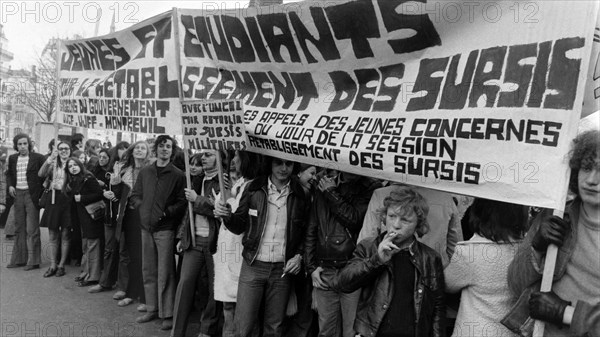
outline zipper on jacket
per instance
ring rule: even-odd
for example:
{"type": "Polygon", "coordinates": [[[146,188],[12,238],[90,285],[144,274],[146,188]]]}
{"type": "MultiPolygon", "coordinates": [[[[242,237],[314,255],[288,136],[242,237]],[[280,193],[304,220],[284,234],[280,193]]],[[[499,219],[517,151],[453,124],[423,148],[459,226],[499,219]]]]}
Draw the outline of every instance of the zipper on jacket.
{"type": "MultiPolygon", "coordinates": [[[[250,265],[253,264],[259,252],[259,250],[261,246],[265,230],[266,230],[266,222],[263,226],[260,238],[259,237],[259,242],[258,249],[256,250],[254,255],[250,263],[250,265]]],[[[261,191],[265,192],[266,199],[267,203],[263,203],[267,206],[265,207],[268,207],[267,202],[268,204],[268,191],[264,190],[266,189],[261,189],[261,191]]],[[[265,214],[265,210],[264,209],[260,210],[264,212],[262,213],[265,214]]]]}

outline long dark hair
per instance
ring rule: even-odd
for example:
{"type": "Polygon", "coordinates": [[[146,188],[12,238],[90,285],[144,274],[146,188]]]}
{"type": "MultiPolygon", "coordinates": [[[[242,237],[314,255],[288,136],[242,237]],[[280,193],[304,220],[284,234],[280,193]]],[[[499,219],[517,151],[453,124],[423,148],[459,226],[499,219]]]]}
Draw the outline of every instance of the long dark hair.
{"type": "MultiPolygon", "coordinates": [[[[125,150],[125,151],[130,147],[129,143],[125,141],[121,141],[116,145],[108,150],[109,156],[109,167],[112,171],[112,169],[115,163],[121,160],[121,158],[119,158],[118,151],[121,150],[125,150]]],[[[125,155],[124,153],[123,156],[125,155]]]]}
{"type": "Polygon", "coordinates": [[[71,157],[66,161],[65,170],[65,176],[64,185],[62,191],[65,195],[71,196],[78,192],[81,188],[85,180],[91,178],[96,179],[91,172],[87,171],[83,163],[77,158],[71,157]],[[71,161],[75,163],[80,169],[80,173],[76,175],[72,175],[69,170],[68,166],[71,161]]]}
{"type": "Polygon", "coordinates": [[[509,242],[513,239],[516,240],[521,239],[528,228],[528,207],[520,205],[480,198],[476,198],[469,209],[469,224],[473,232],[497,243],[504,242],[509,242]]]}

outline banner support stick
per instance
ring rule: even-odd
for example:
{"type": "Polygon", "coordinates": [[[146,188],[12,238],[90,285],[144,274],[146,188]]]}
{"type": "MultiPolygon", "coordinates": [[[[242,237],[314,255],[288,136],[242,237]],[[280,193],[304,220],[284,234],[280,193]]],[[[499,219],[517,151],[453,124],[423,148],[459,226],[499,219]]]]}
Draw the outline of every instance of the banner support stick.
{"type": "MultiPolygon", "coordinates": [[[[179,37],[179,27],[177,19],[178,15],[177,16],[178,11],[176,7],[173,7],[172,12],[172,23],[174,27],[175,51],[176,51],[175,55],[178,79],[178,85],[179,103],[183,104],[183,88],[181,74],[181,61],[179,37]]],[[[188,189],[192,189],[191,176],[189,166],[190,161],[189,154],[186,148],[184,139],[182,146],[181,146],[184,153],[186,184],[188,189]]],[[[196,244],[195,239],[195,222],[192,203],[188,201],[188,212],[190,223],[190,229],[192,246],[195,247],[196,244]]],[[[183,123],[181,123],[182,127],[182,135],[185,135],[184,131],[183,123]]]]}
{"type": "MultiPolygon", "coordinates": [[[[54,146],[52,151],[58,151],[58,144],[59,126],[58,122],[60,110],[60,98],[61,94],[60,89],[60,60],[62,44],[61,40],[57,37],[56,48],[56,87],[56,108],[54,122],[54,146]]],[[[51,204],[53,205],[55,202],[55,195],[54,182],[55,178],[58,168],[58,156],[54,165],[53,170],[51,184],[51,204]]]]}
{"type": "MultiPolygon", "coordinates": [[[[553,279],[553,275],[555,270],[558,251],[558,247],[554,244],[550,244],[547,249],[541,284],[540,292],[547,292],[551,291],[553,279]]],[[[545,322],[536,319],[534,326],[533,337],[539,337],[543,336],[545,328],[545,322]]],[[[564,212],[559,210],[554,210],[553,215],[563,218],[564,212]]]]}

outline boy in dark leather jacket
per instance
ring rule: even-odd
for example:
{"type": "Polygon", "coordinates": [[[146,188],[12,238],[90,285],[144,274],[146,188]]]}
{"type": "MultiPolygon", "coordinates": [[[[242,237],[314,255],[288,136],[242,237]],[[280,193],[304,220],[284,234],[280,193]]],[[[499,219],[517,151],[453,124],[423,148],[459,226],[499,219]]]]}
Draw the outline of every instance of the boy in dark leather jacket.
{"type": "Polygon", "coordinates": [[[354,328],[359,335],[384,337],[391,336],[445,336],[445,322],[444,279],[442,262],[438,253],[416,240],[415,234],[421,236],[428,231],[427,217],[428,206],[423,197],[409,187],[405,187],[385,198],[380,215],[388,231],[376,237],[361,241],[355,251],[353,258],[339,274],[327,282],[331,288],[346,292],[351,292],[362,287],[354,328]]]}

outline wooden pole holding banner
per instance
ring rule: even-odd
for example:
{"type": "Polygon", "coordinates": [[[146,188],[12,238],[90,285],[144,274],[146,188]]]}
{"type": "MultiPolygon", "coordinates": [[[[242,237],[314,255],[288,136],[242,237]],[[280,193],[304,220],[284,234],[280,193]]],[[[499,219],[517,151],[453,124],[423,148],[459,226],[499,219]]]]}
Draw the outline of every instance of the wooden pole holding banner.
{"type": "MultiPolygon", "coordinates": [[[[59,121],[60,105],[60,98],[61,94],[60,89],[60,61],[62,44],[61,40],[57,37],[56,48],[56,56],[55,54],[56,62],[56,109],[54,121],[54,146],[52,151],[58,150],[59,121]]],[[[51,186],[51,204],[55,204],[55,197],[54,182],[55,178],[58,168],[58,156],[53,167],[51,186]]]]}
{"type": "MultiPolygon", "coordinates": [[[[550,244],[547,249],[544,267],[541,284],[540,292],[547,292],[551,291],[553,280],[553,276],[555,269],[558,251],[558,247],[554,244],[550,244]]],[[[536,319],[534,326],[533,337],[542,337],[544,333],[545,327],[545,322],[536,319]]],[[[554,210],[553,215],[563,218],[564,212],[559,210],[554,210]]]]}
{"type": "Polygon", "coordinates": [[[219,187],[220,187],[221,199],[224,203],[226,203],[229,196],[229,194],[225,187],[224,181],[223,164],[223,159],[221,156],[221,151],[216,151],[216,155],[218,171],[219,187]]]}
{"type": "MultiPolygon", "coordinates": [[[[176,55],[175,55],[178,79],[179,104],[183,104],[183,88],[181,74],[181,61],[179,37],[179,25],[177,24],[178,12],[177,8],[173,7],[172,12],[172,23],[174,26],[174,34],[176,55]]],[[[190,161],[188,152],[185,145],[185,140],[182,145],[184,153],[186,182],[188,190],[192,188],[191,177],[189,166],[190,161]]],[[[191,238],[192,246],[196,246],[195,237],[195,228],[193,206],[191,202],[188,202],[188,212],[190,223],[191,238]]],[[[184,131],[183,122],[181,122],[182,130],[182,135],[184,135],[184,131]]]]}

